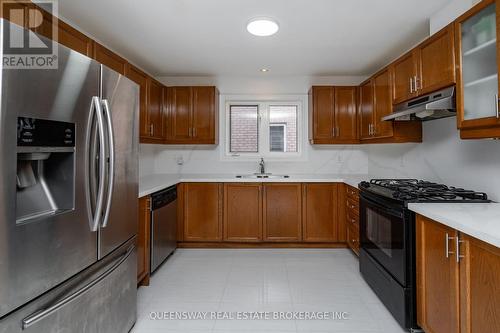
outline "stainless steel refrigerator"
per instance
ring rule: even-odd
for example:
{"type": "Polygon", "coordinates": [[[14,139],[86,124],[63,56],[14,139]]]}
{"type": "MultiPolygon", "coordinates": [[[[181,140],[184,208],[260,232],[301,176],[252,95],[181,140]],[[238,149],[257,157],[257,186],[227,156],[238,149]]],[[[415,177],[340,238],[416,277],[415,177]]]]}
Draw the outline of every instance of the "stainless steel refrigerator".
{"type": "Polygon", "coordinates": [[[58,69],[23,70],[1,69],[0,150],[0,333],[35,332],[129,332],[136,319],[136,255],[138,172],[138,121],[139,87],[123,76],[85,56],[59,45],[58,58],[58,69]]]}

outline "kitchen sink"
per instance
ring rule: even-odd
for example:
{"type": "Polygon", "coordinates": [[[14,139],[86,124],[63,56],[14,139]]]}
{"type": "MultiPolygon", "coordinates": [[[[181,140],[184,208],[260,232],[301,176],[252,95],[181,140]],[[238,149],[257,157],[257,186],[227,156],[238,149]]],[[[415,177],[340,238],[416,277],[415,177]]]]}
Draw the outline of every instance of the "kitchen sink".
{"type": "Polygon", "coordinates": [[[283,179],[290,178],[290,176],[288,175],[282,175],[264,174],[248,174],[244,175],[237,175],[236,178],[251,179],[283,179]]]}

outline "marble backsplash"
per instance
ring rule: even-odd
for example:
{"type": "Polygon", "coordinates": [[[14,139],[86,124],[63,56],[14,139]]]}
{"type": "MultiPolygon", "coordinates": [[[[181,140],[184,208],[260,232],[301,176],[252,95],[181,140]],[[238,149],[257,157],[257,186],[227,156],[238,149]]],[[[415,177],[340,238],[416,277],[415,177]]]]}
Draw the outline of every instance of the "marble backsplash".
{"type": "Polygon", "coordinates": [[[500,140],[460,140],[455,117],[437,120],[430,121],[424,123],[424,142],[420,144],[398,144],[370,146],[368,150],[369,172],[373,177],[408,178],[416,178],[439,182],[449,185],[479,191],[486,192],[492,200],[500,201],[500,140]]]}
{"type": "MultiPolygon", "coordinates": [[[[220,146],[214,147],[191,146],[187,147],[173,147],[150,145],[140,145],[140,175],[155,173],[204,174],[217,174],[226,173],[233,174],[258,172],[259,159],[247,161],[232,161],[221,158],[220,146]],[[182,160],[182,165],[178,162],[182,160]]],[[[295,161],[266,160],[266,172],[281,174],[368,174],[368,156],[365,147],[347,146],[335,146],[313,147],[308,145],[301,160],[295,161]]]]}

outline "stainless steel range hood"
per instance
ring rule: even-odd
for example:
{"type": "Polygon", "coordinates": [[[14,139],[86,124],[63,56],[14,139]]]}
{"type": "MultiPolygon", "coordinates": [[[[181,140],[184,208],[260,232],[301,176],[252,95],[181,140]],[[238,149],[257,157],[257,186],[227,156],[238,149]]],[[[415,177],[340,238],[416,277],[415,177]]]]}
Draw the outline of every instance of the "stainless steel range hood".
{"type": "Polygon", "coordinates": [[[447,117],[456,116],[455,99],[455,88],[454,86],[423,96],[419,97],[409,101],[396,105],[393,113],[382,118],[383,121],[390,121],[397,120],[395,121],[420,120],[425,121],[447,117]]]}

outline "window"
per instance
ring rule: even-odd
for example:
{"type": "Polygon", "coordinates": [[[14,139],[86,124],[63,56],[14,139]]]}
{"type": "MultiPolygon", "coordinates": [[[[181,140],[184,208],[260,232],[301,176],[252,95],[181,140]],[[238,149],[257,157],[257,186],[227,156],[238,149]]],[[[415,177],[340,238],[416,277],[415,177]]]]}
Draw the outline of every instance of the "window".
{"type": "Polygon", "coordinates": [[[244,156],[251,157],[258,156],[273,157],[282,157],[299,156],[299,133],[300,106],[300,102],[256,102],[228,102],[227,105],[226,155],[234,157],[244,156]]]}
{"type": "Polygon", "coordinates": [[[258,152],[258,105],[230,105],[230,128],[232,129],[230,132],[230,152],[235,153],[258,152]]]}

